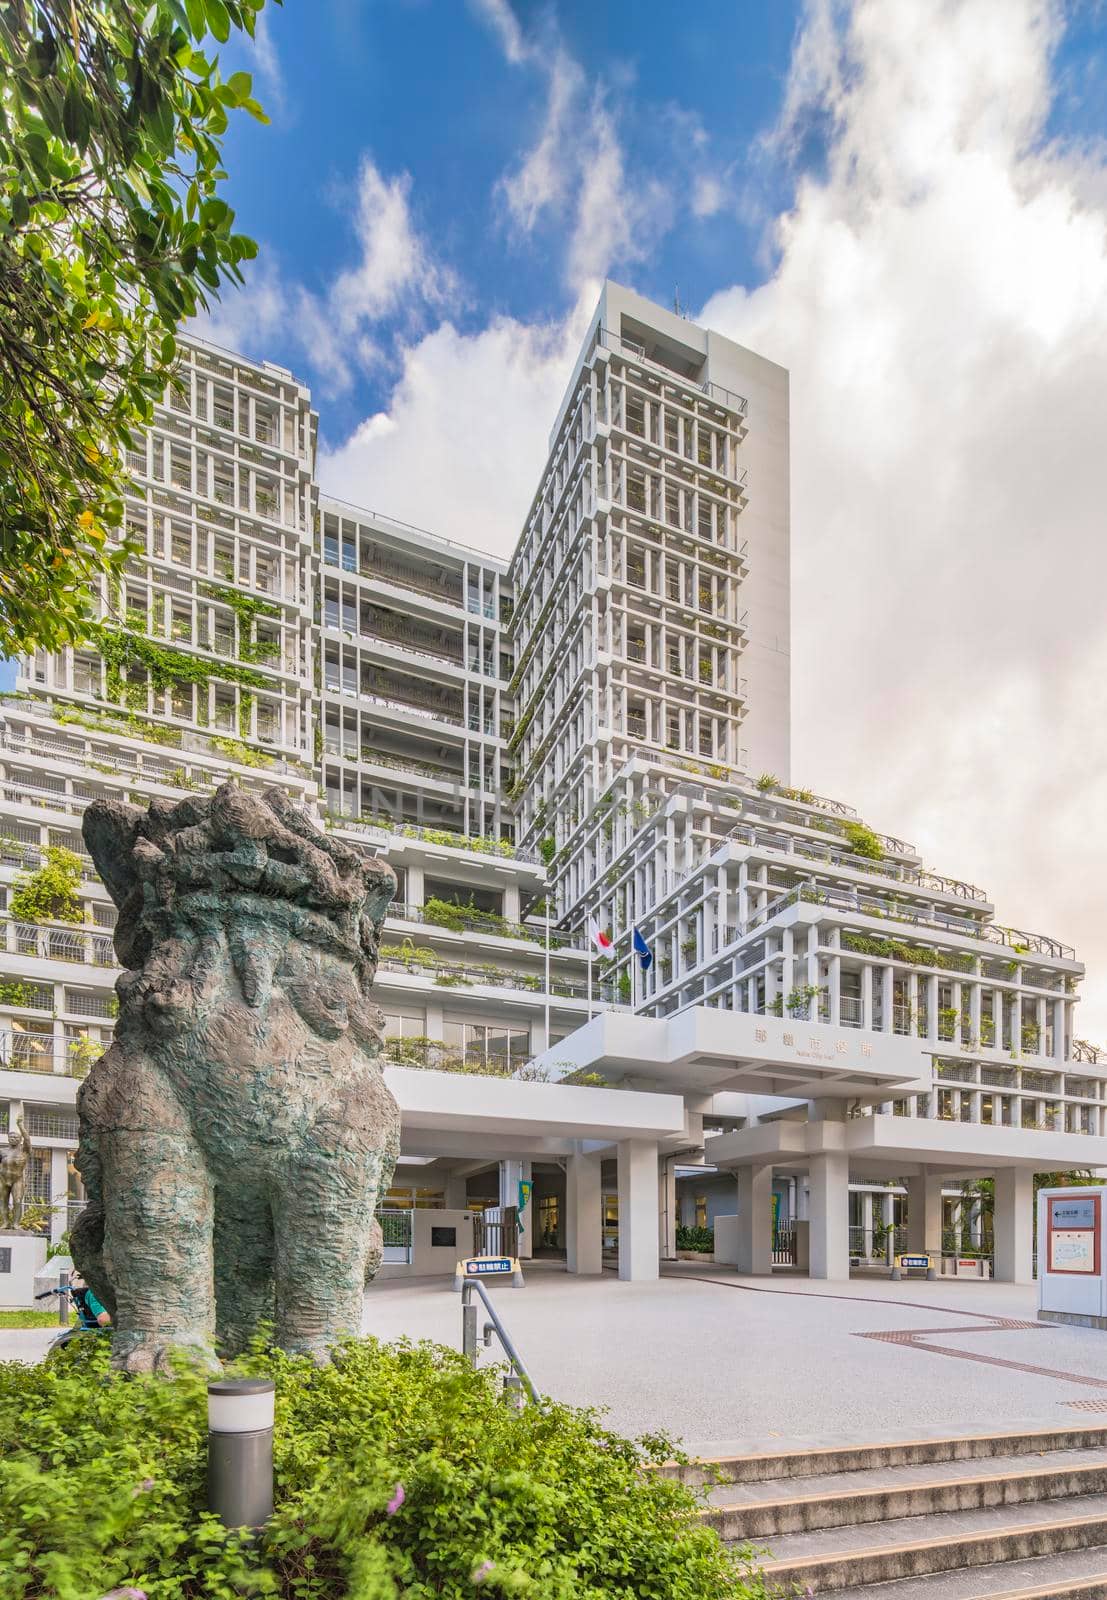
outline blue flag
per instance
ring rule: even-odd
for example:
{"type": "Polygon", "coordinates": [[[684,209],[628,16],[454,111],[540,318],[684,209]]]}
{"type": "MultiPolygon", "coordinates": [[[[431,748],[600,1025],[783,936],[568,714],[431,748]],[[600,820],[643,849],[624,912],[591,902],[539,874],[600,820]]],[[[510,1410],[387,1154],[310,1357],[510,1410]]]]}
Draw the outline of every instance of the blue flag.
{"type": "Polygon", "coordinates": [[[638,955],[643,972],[648,971],[653,961],[653,952],[638,929],[636,927],[633,931],[632,943],[634,952],[638,955]]]}

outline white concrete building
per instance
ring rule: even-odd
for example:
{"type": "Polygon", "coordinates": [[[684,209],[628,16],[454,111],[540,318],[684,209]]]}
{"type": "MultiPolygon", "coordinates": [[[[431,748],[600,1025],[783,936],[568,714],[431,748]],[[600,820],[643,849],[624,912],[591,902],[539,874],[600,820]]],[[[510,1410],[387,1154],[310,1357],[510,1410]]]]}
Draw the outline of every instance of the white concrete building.
{"type": "Polygon", "coordinates": [[[80,813],[96,794],[175,797],[222,780],[285,785],[350,840],[387,855],[399,879],[377,973],[390,1081],[403,1110],[403,1155],[387,1210],[391,1271],[445,1270],[449,1231],[463,1254],[473,1216],[533,1183],[522,1248],[595,1272],[607,1253],[626,1277],[649,1277],[677,1246],[677,1226],[714,1225],[718,1254],[757,1272],[788,1264],[831,1278],[906,1246],[955,1259],[979,1249],[1008,1278],[1030,1273],[1032,1173],[1107,1165],[1106,1072],[1074,1039],[1080,964],[1063,943],[999,925],[983,891],[929,871],[909,844],[871,829],[848,807],[790,785],[788,377],[778,366],[607,283],[552,426],[549,459],[510,564],[320,493],[313,476],[316,421],[307,391],[285,370],[186,341],[180,374],[131,468],[127,529],[137,549],[119,592],[103,589],[112,646],[26,660],[0,729],[0,1123],[23,1114],[37,1146],[31,1187],[62,1231],[81,1194],[72,1163],[76,1081],[112,1035],[114,912],[80,845],[80,813]],[[55,845],[74,851],[78,878],[60,915],[28,914],[17,887],[55,845]],[[592,922],[613,938],[610,961],[589,960],[592,922]],[[636,928],[656,958],[644,975],[631,953],[636,928]]]}

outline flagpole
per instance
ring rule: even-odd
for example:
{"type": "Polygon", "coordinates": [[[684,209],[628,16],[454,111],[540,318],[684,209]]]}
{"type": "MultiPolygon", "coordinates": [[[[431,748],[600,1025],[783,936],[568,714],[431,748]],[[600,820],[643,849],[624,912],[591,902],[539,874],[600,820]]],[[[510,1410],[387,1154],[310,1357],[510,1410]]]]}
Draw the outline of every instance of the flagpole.
{"type": "Polygon", "coordinates": [[[594,941],[589,932],[588,943],[587,976],[588,999],[587,1004],[588,1021],[592,1020],[593,1014],[593,953],[594,941]]]}

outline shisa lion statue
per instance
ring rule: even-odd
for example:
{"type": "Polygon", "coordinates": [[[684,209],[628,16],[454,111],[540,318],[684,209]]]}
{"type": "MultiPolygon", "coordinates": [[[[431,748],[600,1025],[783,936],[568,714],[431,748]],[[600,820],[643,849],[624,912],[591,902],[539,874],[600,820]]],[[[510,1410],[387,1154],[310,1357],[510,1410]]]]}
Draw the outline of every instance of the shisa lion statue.
{"type": "Polygon", "coordinates": [[[80,1137],[77,1161],[89,1198],[71,1238],[74,1263],[114,1317],[113,1364],[131,1372],[164,1369],[171,1350],[237,1353],[262,1321],[274,1323],[279,1346],[323,1360],[338,1336],[360,1332],[363,1288],[383,1253],[375,1206],[390,1184],[398,1146],[399,1114],[378,1065],[380,1013],[370,1000],[382,918],[396,883],[389,867],[325,836],[281,791],[254,797],[228,782],[209,798],[153,802],[146,812],[117,801],[97,801],[86,810],[82,835],[119,912],[114,945],[125,971],[118,981],[119,1019],[113,1044],[92,1067],[78,1094],[80,1137]]]}

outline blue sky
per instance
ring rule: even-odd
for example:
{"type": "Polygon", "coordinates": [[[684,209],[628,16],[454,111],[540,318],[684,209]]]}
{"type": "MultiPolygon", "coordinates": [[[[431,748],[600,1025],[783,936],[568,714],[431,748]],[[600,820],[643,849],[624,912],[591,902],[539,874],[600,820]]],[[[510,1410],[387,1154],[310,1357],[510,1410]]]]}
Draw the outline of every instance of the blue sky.
{"type": "MultiPolygon", "coordinates": [[[[269,8],[258,46],[227,51],[227,66],[251,66],[273,126],[235,125],[227,146],[230,198],[262,248],[244,293],[228,298],[205,325],[218,341],[284,363],[309,383],[321,416],[320,481],[333,494],[507,555],[533,493],[552,419],[601,278],[607,273],[693,315],[789,368],[791,383],[793,780],[854,803],[877,828],[915,841],[932,868],[986,886],[1002,921],[1074,944],[1090,968],[1078,1035],[1107,1039],[1107,938],[1098,889],[1107,879],[1107,635],[1106,457],[1101,421],[1107,406],[1107,8],[1102,0],[638,0],[294,0],[269,8]]],[[[756,484],[747,521],[756,560],[756,484]]]]}
{"type": "MultiPolygon", "coordinates": [[[[658,177],[657,215],[649,223],[650,252],[616,251],[608,264],[654,298],[698,307],[721,285],[761,279],[765,271],[765,221],[786,199],[787,180],[758,145],[779,116],[799,13],[787,0],[741,5],[714,0],[691,7],[624,1],[514,7],[528,59],[511,62],[493,8],[456,0],[289,0],[268,10],[262,54],[226,47],[225,63],[250,67],[272,125],[261,128],[235,118],[227,143],[228,193],[240,220],[282,274],[317,294],[358,254],[349,211],[362,162],[369,157],[386,182],[406,176],[412,221],[455,282],[448,313],[459,328],[472,328],[498,312],[529,320],[565,314],[575,295],[565,269],[567,215],[553,205],[528,232],[513,219],[501,185],[539,140],[547,114],[551,65],[560,54],[582,73],[576,115],[585,120],[602,107],[616,127],[627,166],[658,177]],[[719,188],[694,192],[696,177],[719,188]]],[[[406,306],[394,320],[383,318],[373,330],[386,358],[327,401],[325,426],[333,439],[384,400],[395,370],[387,358],[392,341],[427,323],[427,308],[406,306]]],[[[306,356],[289,330],[277,330],[267,350],[301,372],[306,356]]]]}

